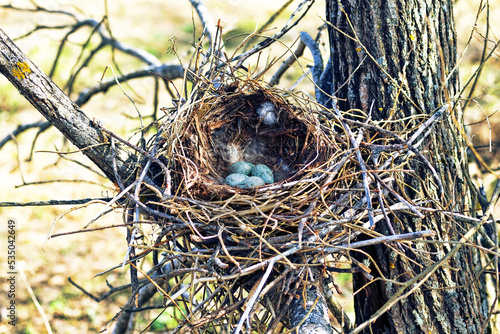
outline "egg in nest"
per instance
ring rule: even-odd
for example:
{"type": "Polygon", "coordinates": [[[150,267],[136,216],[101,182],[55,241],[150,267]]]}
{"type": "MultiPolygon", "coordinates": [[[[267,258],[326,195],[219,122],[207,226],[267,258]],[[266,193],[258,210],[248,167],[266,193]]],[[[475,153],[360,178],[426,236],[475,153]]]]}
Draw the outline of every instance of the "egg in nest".
{"type": "Polygon", "coordinates": [[[267,165],[263,164],[258,164],[252,168],[250,174],[251,176],[255,176],[261,178],[266,183],[271,184],[269,183],[274,183],[274,176],[272,171],[267,165]]]}

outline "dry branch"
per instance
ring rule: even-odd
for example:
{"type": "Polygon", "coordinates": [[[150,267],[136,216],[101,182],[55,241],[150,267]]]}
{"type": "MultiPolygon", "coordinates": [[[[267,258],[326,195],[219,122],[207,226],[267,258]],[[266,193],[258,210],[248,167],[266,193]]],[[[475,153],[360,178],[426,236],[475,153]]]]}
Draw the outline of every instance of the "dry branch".
{"type": "MultiPolygon", "coordinates": [[[[112,158],[109,152],[109,142],[106,135],[101,131],[95,125],[73,101],[20,50],[0,28],[0,71],[33,106],[53,125],[103,171],[110,180],[115,179],[112,169],[112,158]]],[[[127,180],[135,169],[136,157],[119,147],[116,159],[119,173],[122,179],[127,180]]]]}

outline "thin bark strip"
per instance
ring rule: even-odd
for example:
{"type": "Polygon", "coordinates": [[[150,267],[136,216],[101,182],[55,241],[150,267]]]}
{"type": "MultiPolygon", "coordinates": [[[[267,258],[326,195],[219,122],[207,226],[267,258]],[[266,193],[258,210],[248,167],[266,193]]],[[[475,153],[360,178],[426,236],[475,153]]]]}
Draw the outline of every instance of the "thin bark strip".
{"type": "MultiPolygon", "coordinates": [[[[103,171],[110,180],[115,181],[112,165],[113,157],[110,153],[109,143],[107,138],[72,100],[20,50],[6,34],[0,28],[0,71],[33,106],[53,125],[103,171]]],[[[118,149],[115,157],[120,177],[125,181],[132,174],[135,168],[136,157],[122,149],[118,149]]]]}

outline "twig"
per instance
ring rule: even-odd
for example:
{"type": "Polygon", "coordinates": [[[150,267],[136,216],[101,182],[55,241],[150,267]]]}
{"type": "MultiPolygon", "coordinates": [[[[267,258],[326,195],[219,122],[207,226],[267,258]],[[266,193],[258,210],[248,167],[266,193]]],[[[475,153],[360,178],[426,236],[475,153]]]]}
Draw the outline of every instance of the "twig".
{"type": "Polygon", "coordinates": [[[104,93],[110,88],[118,83],[126,82],[133,79],[155,76],[159,76],[164,79],[168,80],[172,80],[184,77],[184,68],[179,65],[172,65],[163,64],[159,65],[155,65],[147,67],[143,69],[136,70],[123,75],[118,76],[116,78],[111,78],[100,82],[96,85],[85,89],[80,92],[76,101],[74,102],[81,106],[82,106],[89,101],[91,97],[99,93],[104,93]]]}
{"type": "Polygon", "coordinates": [[[415,208],[415,206],[410,203],[400,195],[388,186],[376,173],[372,173],[373,177],[377,180],[377,182],[381,185],[400,201],[403,203],[413,212],[420,218],[424,218],[425,216],[415,208]]]}
{"type": "Polygon", "coordinates": [[[260,278],[260,282],[248,301],[247,306],[239,321],[235,330],[233,333],[237,334],[240,332],[244,322],[247,321],[250,323],[249,315],[255,303],[260,296],[260,293],[267,281],[278,258],[279,257],[275,257],[269,262],[268,267],[265,272],[263,276],[260,278]]]}
{"type": "Polygon", "coordinates": [[[10,9],[15,10],[29,12],[44,12],[52,14],[63,14],[71,17],[76,18],[76,17],[73,13],[65,11],[57,10],[52,10],[41,6],[37,4],[33,1],[31,1],[35,8],[24,8],[13,6],[12,4],[4,5],[0,6],[0,8],[10,9]]]}
{"type": "Polygon", "coordinates": [[[231,59],[231,61],[238,61],[235,68],[240,68],[243,62],[252,55],[264,49],[269,46],[284,35],[300,21],[307,13],[315,1],[316,0],[304,0],[293,13],[281,31],[270,37],[253,47],[249,51],[242,53],[242,54],[231,59]],[[298,12],[302,10],[304,5],[309,2],[311,3],[305,8],[303,13],[294,21],[290,23],[298,12]]]}
{"type": "Polygon", "coordinates": [[[103,215],[103,213],[107,211],[111,206],[112,205],[123,197],[136,183],[136,181],[135,181],[129,185],[124,189],[117,195],[106,203],[105,207],[97,214],[95,218],[91,219],[89,223],[88,223],[82,228],[85,229],[92,224],[99,218],[103,215]]]}
{"type": "Polygon", "coordinates": [[[116,292],[122,291],[127,289],[131,286],[130,284],[126,284],[122,286],[118,287],[110,287],[110,290],[105,293],[99,297],[95,296],[73,281],[71,277],[68,277],[68,279],[69,283],[76,287],[79,290],[92,299],[97,302],[99,302],[105,299],[116,292]]]}
{"type": "Polygon", "coordinates": [[[299,247],[302,247],[302,235],[304,227],[308,219],[312,214],[312,213],[316,206],[317,202],[317,200],[314,200],[309,206],[301,219],[300,218],[298,229],[298,239],[299,247]]]}
{"type": "Polygon", "coordinates": [[[93,200],[80,205],[75,207],[73,207],[67,210],[63,213],[58,216],[53,222],[50,228],[46,238],[42,249],[45,251],[48,242],[57,222],[63,218],[63,217],[72,212],[96,203],[104,203],[101,201],[97,200],[93,200]]]}
{"type": "Polygon", "coordinates": [[[22,184],[18,185],[15,186],[16,189],[27,186],[36,185],[46,184],[55,183],[86,183],[94,185],[102,186],[104,185],[100,182],[88,180],[72,179],[64,180],[66,179],[57,179],[55,180],[36,181],[32,182],[23,182],[22,184]]]}
{"type": "Polygon", "coordinates": [[[245,298],[225,307],[222,308],[212,313],[207,315],[200,319],[191,323],[190,326],[193,328],[197,328],[221,318],[222,317],[227,315],[241,307],[241,306],[246,300],[246,298],[245,298]]]}
{"type": "Polygon", "coordinates": [[[23,202],[0,202],[0,207],[16,207],[37,206],[43,206],[66,205],[74,205],[83,204],[96,201],[100,201],[105,202],[110,200],[113,198],[85,198],[87,199],[64,200],[51,200],[45,201],[23,202]]]}
{"type": "Polygon", "coordinates": [[[213,19],[208,9],[201,0],[189,0],[192,5],[196,11],[204,29],[207,33],[207,35],[210,41],[210,52],[214,53],[223,52],[223,46],[218,44],[218,40],[222,40],[218,38],[217,39],[218,31],[217,25],[213,19]]]}
{"type": "MultiPolygon", "coordinates": [[[[380,206],[380,209],[382,213],[385,220],[387,226],[389,230],[392,235],[395,235],[396,233],[388,216],[385,206],[380,181],[379,183],[378,178],[376,183],[377,189],[377,195],[380,206]]],[[[376,149],[375,149],[373,150],[372,151],[372,158],[373,164],[376,170],[380,169],[379,168],[378,164],[378,160],[380,152],[376,149]]],[[[402,247],[400,243],[398,243],[397,246],[402,252],[404,252],[404,248],[402,247]]]]}
{"type": "Polygon", "coordinates": [[[167,175],[168,170],[164,163],[154,156],[150,154],[150,153],[120,137],[111,131],[107,129],[101,124],[98,122],[94,122],[94,125],[114,138],[133,149],[159,165],[167,175]]]}
{"type": "Polygon", "coordinates": [[[295,50],[291,56],[285,60],[272,77],[269,82],[270,87],[271,86],[275,86],[279,83],[281,78],[286,71],[290,68],[292,64],[300,58],[303,54],[306,46],[302,39],[300,39],[298,44],[295,50]]]}
{"type": "Polygon", "coordinates": [[[366,204],[368,212],[368,216],[370,224],[371,229],[375,224],[373,220],[372,211],[373,207],[372,206],[371,197],[369,187],[369,182],[367,174],[367,171],[358,143],[354,137],[352,132],[350,128],[346,122],[343,122],[345,118],[341,115],[340,111],[334,103],[334,110],[341,121],[342,124],[349,137],[352,144],[355,150],[362,173],[364,190],[365,190],[366,204]]]}
{"type": "MultiPolygon", "coordinates": [[[[258,32],[262,32],[263,31],[273,23],[289,6],[294,0],[287,0],[277,11],[273,13],[270,17],[263,25],[258,28],[258,32]]],[[[243,49],[243,52],[248,50],[248,48],[257,37],[258,36],[254,35],[247,40],[243,49]]]]}
{"type": "MultiPolygon", "coordinates": [[[[130,223],[124,223],[122,224],[115,224],[107,226],[100,227],[89,229],[73,231],[58,233],[50,235],[50,239],[61,236],[65,236],[75,234],[93,232],[108,229],[120,227],[125,227],[133,225],[130,223]]],[[[142,221],[139,223],[143,224],[147,223],[148,224],[155,224],[158,222],[154,221],[142,221]]]]}
{"type": "MultiPolygon", "coordinates": [[[[438,187],[438,191],[441,196],[445,192],[441,181],[434,168],[430,163],[420,152],[417,148],[429,134],[434,124],[438,121],[445,111],[449,108],[449,104],[445,104],[440,108],[425,122],[418,129],[411,137],[408,141],[405,140],[398,135],[390,131],[380,128],[380,127],[367,124],[340,116],[339,120],[354,124],[386,134],[394,138],[408,147],[408,149],[415,153],[430,170],[438,187]],[[413,144],[423,132],[423,131],[427,129],[425,133],[416,144],[413,144]]],[[[383,169],[388,167],[400,154],[396,152],[393,156],[386,161],[381,167],[383,169]]]]}
{"type": "Polygon", "coordinates": [[[317,249],[317,251],[321,251],[325,253],[335,253],[351,249],[355,249],[368,246],[384,243],[400,241],[407,240],[412,240],[420,238],[430,237],[436,234],[434,231],[428,230],[413,232],[409,233],[394,235],[378,237],[367,240],[331,247],[326,247],[317,249]]]}

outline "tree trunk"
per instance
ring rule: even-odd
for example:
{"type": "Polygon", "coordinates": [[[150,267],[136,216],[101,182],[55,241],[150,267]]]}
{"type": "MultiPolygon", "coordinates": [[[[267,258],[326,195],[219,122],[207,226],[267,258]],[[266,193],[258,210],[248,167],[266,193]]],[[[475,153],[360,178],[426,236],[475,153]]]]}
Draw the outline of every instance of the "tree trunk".
{"type": "MultiPolygon", "coordinates": [[[[415,126],[439,107],[457,97],[459,90],[459,80],[456,66],[456,38],[451,0],[435,1],[354,0],[340,1],[327,0],[327,14],[334,83],[332,91],[338,100],[340,110],[359,109],[367,114],[374,102],[372,117],[389,130],[394,131],[415,126]]],[[[365,328],[365,333],[481,333],[488,328],[487,319],[488,311],[483,277],[476,277],[481,268],[479,254],[474,247],[463,247],[411,294],[391,307],[389,311],[365,328]]],[[[471,207],[469,190],[464,175],[467,171],[466,146],[459,130],[463,123],[460,105],[448,110],[420,150],[436,169],[444,188],[444,194],[440,194],[428,170],[416,158],[410,165],[421,182],[406,174],[405,181],[407,198],[416,198],[420,192],[435,199],[434,208],[466,213],[471,207]]],[[[447,254],[454,244],[422,244],[421,252],[406,250],[406,259],[384,245],[365,249],[376,264],[372,269],[388,280],[403,282],[421,273],[447,254]]],[[[471,227],[467,224],[456,222],[443,214],[428,215],[424,220],[406,214],[390,216],[396,233],[404,233],[427,229],[436,231],[438,241],[457,240],[471,227]]],[[[355,296],[356,325],[365,322],[401,288],[397,285],[382,279],[363,288],[367,282],[359,273],[353,277],[355,291],[362,289],[355,296]]],[[[383,234],[390,234],[387,225],[382,222],[375,228],[383,234]]],[[[355,255],[362,259],[367,257],[355,255]]]]}

